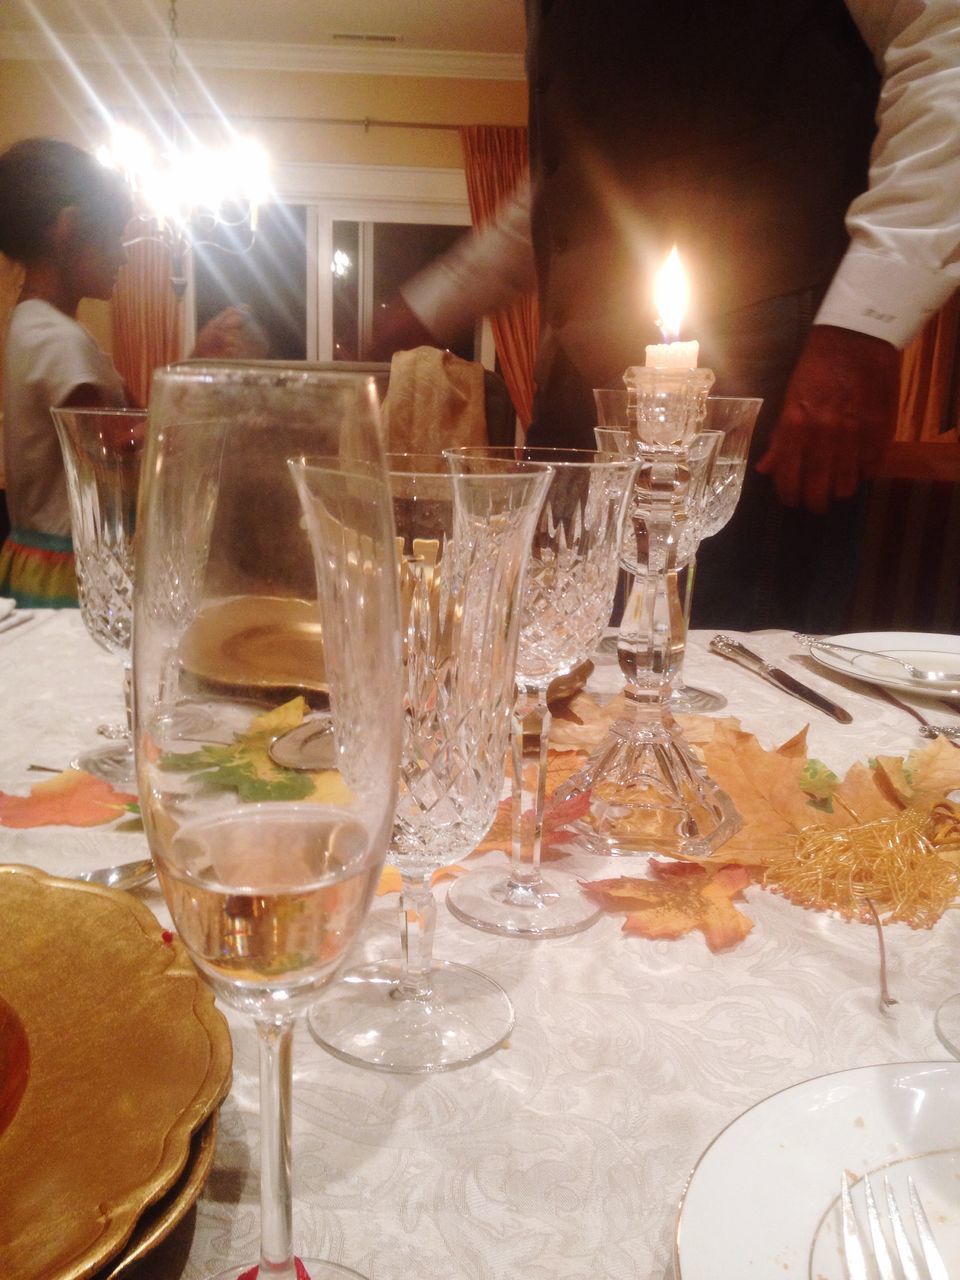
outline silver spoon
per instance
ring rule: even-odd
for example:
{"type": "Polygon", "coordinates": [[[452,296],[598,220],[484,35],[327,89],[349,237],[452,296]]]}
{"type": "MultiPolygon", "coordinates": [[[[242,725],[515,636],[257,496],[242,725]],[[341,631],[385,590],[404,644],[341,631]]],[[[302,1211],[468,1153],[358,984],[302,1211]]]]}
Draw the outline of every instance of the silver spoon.
{"type": "Polygon", "coordinates": [[[145,885],[155,876],[155,869],[153,863],[149,858],[128,863],[78,873],[74,878],[86,882],[127,890],[145,885]]]}

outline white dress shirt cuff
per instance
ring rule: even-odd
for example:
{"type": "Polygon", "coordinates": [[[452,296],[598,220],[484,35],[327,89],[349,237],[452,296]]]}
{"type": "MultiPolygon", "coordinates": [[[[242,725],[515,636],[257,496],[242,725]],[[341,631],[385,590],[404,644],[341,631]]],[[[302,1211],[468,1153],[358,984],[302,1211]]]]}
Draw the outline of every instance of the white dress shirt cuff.
{"type": "Polygon", "coordinates": [[[884,339],[899,348],[905,347],[949,297],[957,282],[942,271],[934,272],[879,252],[853,245],[849,248],[837,271],[815,318],[815,323],[851,329],[884,339]]]}

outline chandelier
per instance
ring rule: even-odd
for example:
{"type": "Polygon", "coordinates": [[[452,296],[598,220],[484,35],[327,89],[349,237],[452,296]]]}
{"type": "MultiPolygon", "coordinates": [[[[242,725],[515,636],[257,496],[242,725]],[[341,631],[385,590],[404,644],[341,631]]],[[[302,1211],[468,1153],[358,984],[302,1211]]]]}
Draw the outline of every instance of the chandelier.
{"type": "Polygon", "coordinates": [[[179,46],[177,26],[177,0],[171,0],[168,8],[170,96],[169,125],[156,117],[150,120],[155,142],[139,129],[117,119],[110,119],[110,138],[96,151],[101,162],[121,173],[131,189],[136,217],[144,224],[144,231],[127,243],[149,239],[165,242],[171,254],[171,282],[175,295],[181,299],[186,287],[186,255],[192,247],[210,242],[229,252],[242,253],[251,249],[256,235],[258,207],[270,197],[269,164],[265,150],[255,140],[237,135],[224,117],[218,122],[226,137],[223,145],[215,147],[203,143],[188,126],[179,106],[179,46]],[[239,229],[240,235],[230,237],[230,245],[209,238],[217,227],[239,229]]]}

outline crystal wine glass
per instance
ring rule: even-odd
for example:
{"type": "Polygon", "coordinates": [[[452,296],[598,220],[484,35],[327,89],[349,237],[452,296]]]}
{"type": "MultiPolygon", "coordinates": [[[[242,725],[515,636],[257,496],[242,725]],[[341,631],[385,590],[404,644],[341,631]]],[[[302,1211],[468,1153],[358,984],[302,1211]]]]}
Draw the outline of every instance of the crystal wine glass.
{"type": "MultiPolygon", "coordinates": [[[[203,976],[221,1000],[255,1019],[260,1055],[261,1175],[260,1275],[293,1280],[291,1171],[291,1050],[295,1019],[336,976],[364,920],[379,874],[393,819],[400,743],[399,648],[396,553],[373,381],[356,375],[264,364],[258,366],[186,364],[154,375],[138,543],[134,635],[134,721],[141,807],[156,868],[174,924],[203,976]],[[276,749],[311,709],[327,750],[310,768],[276,764],[289,755],[276,749]],[[208,729],[197,732],[198,706],[208,729]]],[[[312,1280],[358,1273],[331,1263],[302,1259],[312,1280]]],[[[236,1280],[241,1268],[230,1268],[217,1279],[236,1280]]]]}
{"type": "Polygon", "coordinates": [[[597,905],[581,891],[574,876],[563,872],[541,873],[541,857],[550,720],[547,691],[552,681],[568,674],[593,654],[609,620],[619,567],[618,558],[623,519],[637,464],[586,450],[541,448],[462,448],[447,453],[452,470],[465,474],[516,458],[551,466],[553,474],[533,539],[533,547],[524,579],[512,738],[512,853],[510,869],[482,868],[456,880],[448,889],[447,904],[460,920],[489,932],[528,937],[562,936],[582,930],[598,918],[597,905]],[[525,757],[532,759],[534,768],[525,767],[525,757]]]}
{"type": "Polygon", "coordinates": [[[91,637],[102,647],[123,657],[126,722],[122,727],[101,727],[105,736],[117,739],[113,744],[79,755],[73,765],[113,785],[132,785],[135,776],[130,727],[130,656],[136,507],[147,416],[146,411],[130,409],[87,409],[51,409],[62,452],[66,474],[81,616],[91,637]]]}
{"type": "Polygon", "coordinates": [[[376,961],[350,971],[309,1016],[310,1031],[323,1046],[343,1059],[387,1071],[414,1073],[442,1071],[478,1060],[502,1043],[514,1025],[513,1007],[503,990],[487,976],[463,965],[432,959],[436,908],[431,886],[431,872],[471,852],[491,825],[500,799],[506,764],[517,648],[520,585],[536,519],[550,476],[548,469],[517,463],[497,474],[452,476],[440,456],[394,455],[388,458],[395,524],[401,553],[404,725],[400,787],[395,827],[388,857],[401,873],[400,903],[401,959],[376,961]]]}
{"type": "MultiPolygon", "coordinates": [[[[705,507],[701,521],[700,538],[710,537],[722,530],[733,516],[741,493],[752,436],[762,402],[760,398],[727,397],[709,396],[706,402],[703,431],[720,432],[719,445],[708,484],[705,507]]],[[[720,710],[726,706],[726,697],[714,691],[684,684],[682,668],[675,681],[670,700],[671,709],[684,713],[702,713],[720,710]]],[[[696,556],[692,555],[687,566],[683,605],[685,626],[689,626],[696,572],[696,556]]]]}

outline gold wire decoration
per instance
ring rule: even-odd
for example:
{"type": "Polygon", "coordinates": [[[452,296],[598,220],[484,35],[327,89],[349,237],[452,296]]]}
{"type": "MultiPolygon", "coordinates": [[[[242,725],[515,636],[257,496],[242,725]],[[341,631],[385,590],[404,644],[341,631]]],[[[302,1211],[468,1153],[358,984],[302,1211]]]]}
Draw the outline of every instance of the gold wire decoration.
{"type": "Polygon", "coordinates": [[[904,922],[916,929],[932,927],[954,902],[960,890],[960,867],[940,855],[955,847],[960,854],[960,808],[945,800],[930,811],[907,809],[894,816],[834,831],[812,826],[799,834],[794,849],[776,856],[765,869],[764,884],[799,905],[820,910],[834,910],[846,919],[870,923],[876,919],[872,910],[883,914],[883,923],[904,922]]]}

